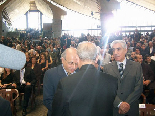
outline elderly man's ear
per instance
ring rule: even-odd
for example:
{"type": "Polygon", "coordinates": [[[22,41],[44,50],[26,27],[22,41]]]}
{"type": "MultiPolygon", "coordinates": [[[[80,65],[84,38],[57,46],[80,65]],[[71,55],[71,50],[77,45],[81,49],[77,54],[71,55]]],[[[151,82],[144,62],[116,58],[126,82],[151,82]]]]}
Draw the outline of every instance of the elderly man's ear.
{"type": "Polygon", "coordinates": [[[98,63],[99,57],[99,55],[97,55],[95,60],[95,64],[98,63]]]}

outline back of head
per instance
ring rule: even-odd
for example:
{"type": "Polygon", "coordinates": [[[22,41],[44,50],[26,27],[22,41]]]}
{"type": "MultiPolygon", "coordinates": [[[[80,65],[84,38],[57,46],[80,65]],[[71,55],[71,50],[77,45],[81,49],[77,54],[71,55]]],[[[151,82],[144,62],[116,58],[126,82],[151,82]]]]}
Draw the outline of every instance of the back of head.
{"type": "Polygon", "coordinates": [[[96,59],[97,53],[97,48],[95,44],[87,41],[85,41],[80,43],[79,42],[77,49],[77,53],[80,59],[80,60],[87,61],[92,61],[96,59]]]}

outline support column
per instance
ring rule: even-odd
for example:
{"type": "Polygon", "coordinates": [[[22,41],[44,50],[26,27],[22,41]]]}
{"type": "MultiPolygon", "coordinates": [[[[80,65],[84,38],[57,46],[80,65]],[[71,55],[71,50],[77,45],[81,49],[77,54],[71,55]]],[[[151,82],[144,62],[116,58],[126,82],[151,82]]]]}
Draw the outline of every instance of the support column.
{"type": "Polygon", "coordinates": [[[40,11],[40,30],[42,33],[42,13],[40,11]]]}
{"type": "Polygon", "coordinates": [[[52,30],[55,38],[56,37],[60,37],[61,36],[62,28],[62,20],[60,19],[53,19],[52,30]]]}
{"type": "Polygon", "coordinates": [[[4,35],[2,35],[2,29],[3,31],[2,26],[3,28],[2,23],[3,23],[2,20],[2,10],[0,10],[0,37],[4,35]]]}
{"type": "Polygon", "coordinates": [[[62,22],[61,18],[63,15],[67,15],[67,12],[59,8],[46,0],[42,0],[45,2],[49,5],[53,13],[53,20],[52,27],[53,37],[56,38],[61,36],[62,30],[62,22]]]}
{"type": "Polygon", "coordinates": [[[26,14],[26,29],[30,28],[29,27],[28,22],[28,12],[30,11],[27,11],[26,14]]]}

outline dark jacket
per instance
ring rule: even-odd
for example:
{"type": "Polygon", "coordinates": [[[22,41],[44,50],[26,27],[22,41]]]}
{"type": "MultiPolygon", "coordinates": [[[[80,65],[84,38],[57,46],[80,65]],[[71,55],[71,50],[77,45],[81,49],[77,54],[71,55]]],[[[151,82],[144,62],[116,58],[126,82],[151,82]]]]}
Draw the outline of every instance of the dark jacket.
{"type": "Polygon", "coordinates": [[[142,67],[144,80],[149,80],[152,82],[148,85],[149,89],[154,89],[155,87],[155,86],[153,82],[154,82],[154,74],[151,68],[148,64],[144,63],[141,64],[142,67]]]}
{"type": "Polygon", "coordinates": [[[112,110],[113,108],[113,103],[115,99],[117,88],[117,79],[114,77],[99,71],[92,65],[83,65],[79,70],[78,72],[74,74],[60,80],[56,93],[53,99],[52,108],[52,116],[112,116],[113,114],[112,110]]]}
{"type": "MultiPolygon", "coordinates": [[[[27,67],[25,69],[24,79],[26,83],[27,82],[31,83],[31,85],[35,85],[36,83],[36,78],[34,73],[32,69],[27,67]]],[[[20,80],[20,70],[16,70],[18,71],[15,71],[14,76],[15,76],[13,80],[13,83],[16,83],[17,86],[20,86],[21,85],[20,80]]]]}
{"type": "Polygon", "coordinates": [[[12,116],[11,107],[10,106],[10,102],[6,100],[1,97],[0,98],[0,116],[12,116]]]}

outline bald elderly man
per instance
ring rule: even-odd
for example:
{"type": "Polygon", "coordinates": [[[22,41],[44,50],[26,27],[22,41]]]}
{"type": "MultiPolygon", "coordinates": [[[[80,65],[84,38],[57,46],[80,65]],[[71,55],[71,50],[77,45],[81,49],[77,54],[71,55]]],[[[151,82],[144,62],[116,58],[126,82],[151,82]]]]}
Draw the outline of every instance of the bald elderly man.
{"type": "Polygon", "coordinates": [[[65,77],[66,77],[71,74],[76,73],[76,71],[74,70],[76,70],[78,66],[77,59],[77,50],[74,48],[69,48],[65,50],[61,55],[62,64],[54,68],[47,70],[45,73],[43,81],[43,103],[46,107],[48,110],[48,116],[51,116],[52,104],[53,99],[55,92],[56,91],[59,80],[65,77]]]}

